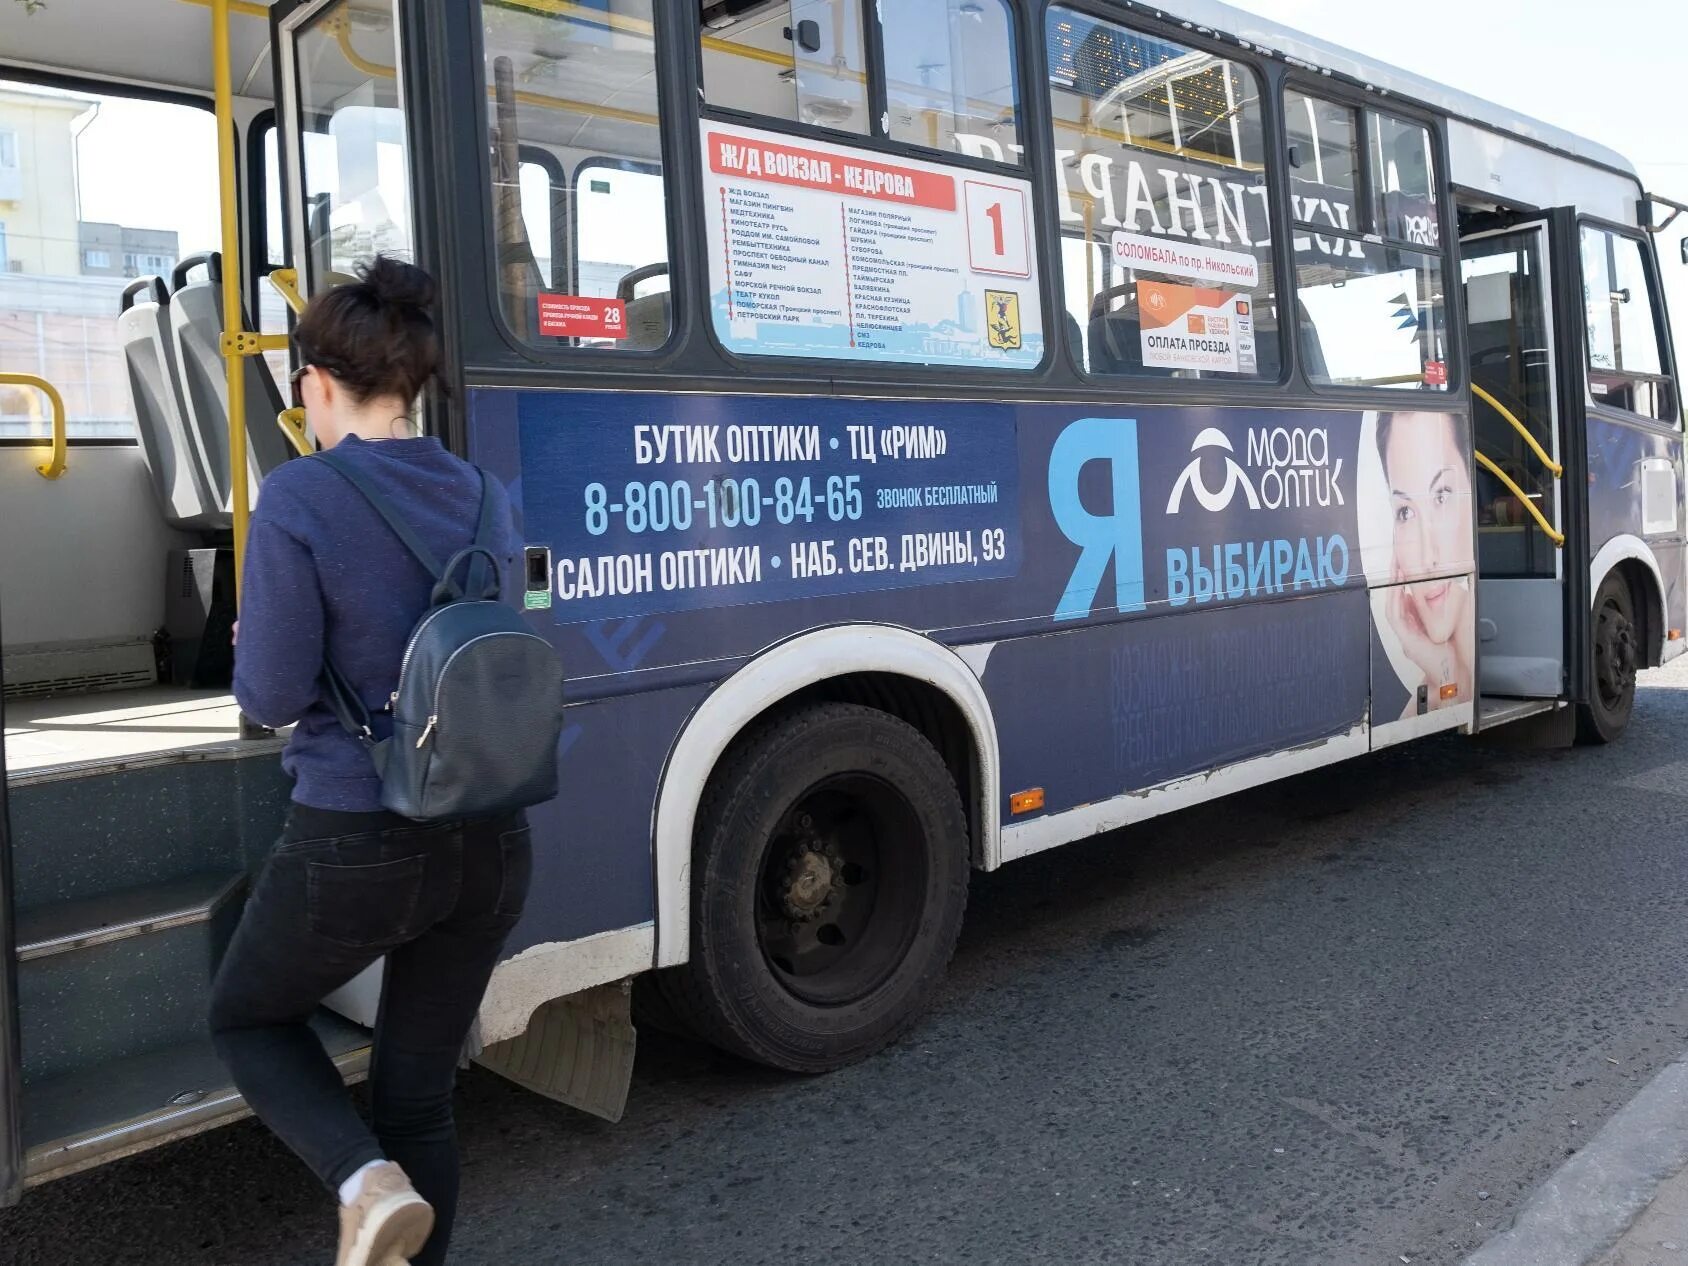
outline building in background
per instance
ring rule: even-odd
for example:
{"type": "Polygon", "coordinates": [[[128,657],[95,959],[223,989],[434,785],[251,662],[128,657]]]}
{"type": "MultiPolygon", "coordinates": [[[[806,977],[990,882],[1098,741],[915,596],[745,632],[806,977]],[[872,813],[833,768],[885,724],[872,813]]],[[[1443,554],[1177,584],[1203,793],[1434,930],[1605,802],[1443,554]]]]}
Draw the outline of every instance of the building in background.
{"type": "Polygon", "coordinates": [[[99,107],[94,98],[3,86],[0,90],[0,225],[3,229],[6,274],[65,275],[79,272],[76,232],[78,197],[75,140],[77,132],[91,120],[99,107]]]}
{"type": "Polygon", "coordinates": [[[153,275],[167,277],[179,258],[178,234],[172,230],[135,228],[111,223],[81,221],[78,226],[81,275],[132,278],[153,275]]]}
{"type": "MultiPolygon", "coordinates": [[[[97,116],[102,104],[93,97],[9,85],[0,86],[0,368],[41,375],[56,385],[64,396],[72,434],[83,437],[126,437],[133,434],[133,418],[115,320],[124,283],[125,254],[147,257],[176,261],[176,234],[80,223],[77,141],[80,134],[97,116]],[[94,260],[109,252],[109,266],[86,269],[83,227],[113,231],[109,247],[93,244],[94,260]]],[[[35,390],[0,387],[0,438],[43,438],[51,429],[45,402],[35,390]]]]}

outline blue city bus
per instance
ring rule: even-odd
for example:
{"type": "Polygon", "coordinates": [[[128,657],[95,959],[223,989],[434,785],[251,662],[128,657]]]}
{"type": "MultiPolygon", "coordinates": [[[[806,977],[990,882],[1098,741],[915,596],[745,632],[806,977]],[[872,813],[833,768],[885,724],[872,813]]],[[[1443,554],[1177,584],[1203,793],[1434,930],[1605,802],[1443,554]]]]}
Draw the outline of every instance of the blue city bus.
{"type": "MultiPolygon", "coordinates": [[[[421,404],[425,426],[504,482],[521,516],[526,557],[506,589],[561,658],[570,684],[558,799],[533,811],[533,896],[485,998],[472,1055],[527,1087],[614,1119],[625,1099],[637,1022],[683,1032],[771,1068],[816,1074],[871,1055],[917,1023],[957,943],[971,872],[1409,739],[1528,724],[1543,742],[1613,742],[1630,722],[1637,672],[1684,649],[1683,417],[1656,247],[1682,207],[1647,192],[1625,159],[1591,142],[1208,0],[1170,0],[1162,10],[1106,0],[478,0],[89,0],[0,13],[0,128],[89,137],[148,106],[121,156],[167,186],[197,152],[221,164],[218,254],[126,224],[84,220],[61,276],[16,214],[0,296],[0,604],[4,604],[9,820],[0,812],[1,931],[0,1189],[39,1183],[242,1115],[202,1029],[207,977],[286,804],[276,737],[241,726],[226,695],[239,548],[264,472],[312,450],[302,419],[283,412],[289,299],[321,292],[377,250],[413,258],[440,278],[450,380],[421,404]],[[60,375],[56,427],[34,393],[60,375]]],[[[348,1079],[363,1073],[379,969],[330,998],[319,1031],[348,1079]]]]}

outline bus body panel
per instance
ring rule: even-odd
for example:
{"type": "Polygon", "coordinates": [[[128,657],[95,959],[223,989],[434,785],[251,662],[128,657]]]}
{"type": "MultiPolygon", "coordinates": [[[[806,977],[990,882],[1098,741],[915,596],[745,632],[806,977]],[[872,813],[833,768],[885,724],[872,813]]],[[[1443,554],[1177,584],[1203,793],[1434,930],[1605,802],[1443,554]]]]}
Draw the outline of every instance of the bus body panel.
{"type": "MultiPolygon", "coordinates": [[[[660,961],[684,957],[685,864],[700,781],[689,789],[679,839],[664,841],[665,767],[684,764],[676,747],[695,710],[773,654],[848,627],[849,649],[811,650],[785,684],[739,690],[748,702],[710,712],[714,755],[782,690],[852,671],[898,672],[928,682],[955,670],[983,680],[982,706],[959,681],[946,690],[967,715],[988,715],[1002,773],[985,780],[983,820],[1025,826],[1007,802],[1014,790],[1045,788],[1044,818],[1166,786],[1190,775],[1358,733],[1362,752],[1371,696],[1388,694],[1391,720],[1411,693],[1386,653],[1367,593],[1398,579],[1376,411],[1006,403],[479,388],[469,392],[470,452],[508,485],[530,550],[549,551],[528,600],[530,622],[559,648],[573,683],[559,801],[536,812],[536,899],[511,945],[513,954],[657,921],[660,961]],[[874,631],[912,633],[881,656],[873,650],[874,631]],[[647,845],[656,822],[656,882],[647,845]]],[[[1464,414],[1400,412],[1413,425],[1441,426],[1467,444],[1464,414]]],[[[1437,573],[1468,586],[1473,534],[1466,523],[1461,548],[1437,573]]],[[[1041,834],[1073,839],[1092,830],[1076,815],[1041,834]]],[[[1469,695],[1437,719],[1442,726],[1469,722],[1469,695]]]]}
{"type": "Polygon", "coordinates": [[[1658,598],[1663,608],[1653,612],[1646,630],[1651,643],[1646,647],[1647,663],[1679,653],[1685,643],[1667,640],[1668,630],[1688,628],[1688,580],[1684,547],[1683,476],[1684,448],[1682,432],[1619,418],[1591,409],[1587,414],[1589,551],[1591,595],[1615,562],[1632,557],[1646,563],[1662,588],[1658,598]]]}
{"type": "Polygon", "coordinates": [[[1369,610],[1364,590],[1351,587],[1327,594],[1211,608],[1184,616],[1105,624],[998,643],[983,677],[998,721],[1003,763],[1003,813],[1013,792],[1040,786],[1051,814],[1345,733],[1366,721],[1371,663],[1369,610]]]}

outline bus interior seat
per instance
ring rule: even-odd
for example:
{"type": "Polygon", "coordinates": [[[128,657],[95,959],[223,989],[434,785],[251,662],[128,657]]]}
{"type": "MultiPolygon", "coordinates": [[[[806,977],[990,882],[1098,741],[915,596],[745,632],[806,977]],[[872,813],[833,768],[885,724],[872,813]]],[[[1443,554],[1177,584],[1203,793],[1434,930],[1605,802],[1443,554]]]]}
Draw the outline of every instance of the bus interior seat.
{"type": "Polygon", "coordinates": [[[142,455],[166,522],[177,528],[195,532],[227,529],[231,524],[196,458],[188,434],[181,388],[171,337],[169,292],[162,279],[152,276],[137,279],[122,291],[118,329],[142,455]]]}
{"type": "Polygon", "coordinates": [[[1158,377],[1172,377],[1175,371],[1167,368],[1146,366],[1143,359],[1141,339],[1141,324],[1135,312],[1135,284],[1129,283],[1104,290],[1097,294],[1091,305],[1088,335],[1089,369],[1092,373],[1158,377]],[[1128,300],[1130,307],[1120,310],[1110,310],[1109,304],[1120,299],[1128,300]]]}
{"type": "Polygon", "coordinates": [[[667,274],[667,263],[658,263],[639,268],[623,277],[617,284],[617,297],[625,304],[627,327],[624,347],[629,350],[653,350],[662,346],[667,340],[671,325],[671,296],[668,290],[635,297],[636,286],[642,281],[667,274]]]}
{"type": "Polygon", "coordinates": [[[667,340],[671,318],[670,312],[671,306],[669,293],[665,291],[632,300],[627,305],[627,335],[624,345],[628,350],[655,350],[667,340]]]}
{"type": "MultiPolygon", "coordinates": [[[[227,369],[220,345],[223,332],[220,254],[188,256],[178,264],[171,277],[170,320],[190,437],[220,505],[227,507],[231,503],[227,369]],[[188,281],[191,272],[203,264],[204,280],[188,281]]],[[[275,420],[284,405],[263,356],[244,357],[246,376],[245,408],[250,476],[254,485],[289,456],[286,440],[275,420]]]]}

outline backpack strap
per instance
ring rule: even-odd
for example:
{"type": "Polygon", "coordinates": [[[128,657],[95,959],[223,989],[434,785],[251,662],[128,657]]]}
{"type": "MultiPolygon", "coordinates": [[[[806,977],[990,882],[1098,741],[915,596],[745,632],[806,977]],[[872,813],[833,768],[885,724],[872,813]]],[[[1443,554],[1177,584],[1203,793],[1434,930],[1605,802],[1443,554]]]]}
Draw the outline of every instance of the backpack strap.
{"type": "MultiPolygon", "coordinates": [[[[499,586],[497,555],[491,539],[494,531],[494,501],[486,472],[480,472],[482,487],[481,506],[473,545],[453,556],[443,567],[363,473],[342,457],[327,449],[314,455],[353,485],[436,582],[431,601],[437,605],[464,597],[453,577],[463,559],[470,559],[468,581],[471,592],[487,594],[486,566],[492,567],[492,596],[496,598],[499,586]]],[[[327,689],[327,702],[346,732],[370,746],[375,742],[371,714],[352,685],[325,652],[323,662],[323,679],[327,689]]]]}
{"type": "MultiPolygon", "coordinates": [[[[478,524],[471,548],[475,552],[470,564],[467,592],[496,599],[502,587],[497,560],[496,542],[493,538],[494,530],[494,501],[491,490],[491,481],[484,471],[480,471],[482,497],[478,524]],[[489,586],[484,565],[489,560],[492,568],[492,579],[489,586]]],[[[444,578],[449,580],[455,561],[447,563],[444,578]]]]}
{"type": "Polygon", "coordinates": [[[371,715],[356,692],[331,659],[325,653],[323,663],[323,680],[327,688],[327,701],[343,728],[352,736],[371,746],[375,743],[371,715]]]}
{"type": "MultiPolygon", "coordinates": [[[[444,577],[442,569],[434,555],[397,513],[386,499],[354,464],[330,450],[316,454],[316,459],[322,461],[353,485],[436,582],[444,577]]],[[[483,525],[486,517],[483,488],[483,525]]]]}

